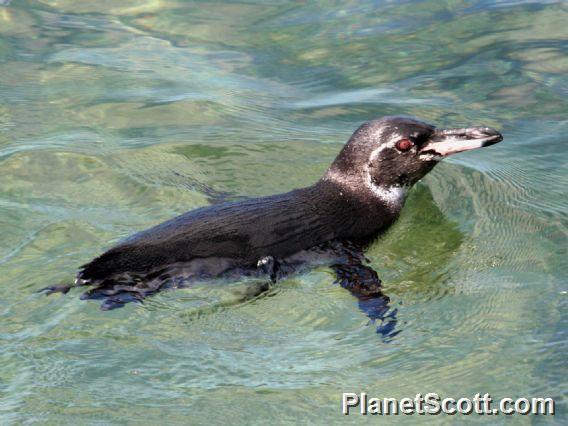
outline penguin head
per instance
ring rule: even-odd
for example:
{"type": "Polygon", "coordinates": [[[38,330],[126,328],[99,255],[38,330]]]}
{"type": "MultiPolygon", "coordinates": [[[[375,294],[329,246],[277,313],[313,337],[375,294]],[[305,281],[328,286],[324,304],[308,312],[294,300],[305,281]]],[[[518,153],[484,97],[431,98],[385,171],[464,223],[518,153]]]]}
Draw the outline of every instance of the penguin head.
{"type": "Polygon", "coordinates": [[[359,186],[363,184],[377,194],[401,192],[413,185],[424,176],[441,160],[448,155],[494,144],[502,141],[502,135],[494,129],[483,127],[475,127],[456,129],[438,129],[432,125],[410,117],[388,116],[362,124],[353,134],[328,171],[326,178],[335,180],[344,185],[359,186]]]}

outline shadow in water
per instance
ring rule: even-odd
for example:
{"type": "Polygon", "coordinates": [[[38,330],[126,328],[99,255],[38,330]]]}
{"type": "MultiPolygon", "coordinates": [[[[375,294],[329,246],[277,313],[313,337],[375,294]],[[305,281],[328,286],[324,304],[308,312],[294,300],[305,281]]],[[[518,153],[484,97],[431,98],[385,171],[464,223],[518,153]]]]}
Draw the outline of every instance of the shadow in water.
{"type": "Polygon", "coordinates": [[[439,294],[444,294],[449,290],[445,284],[452,271],[449,264],[467,238],[459,228],[457,223],[447,218],[438,207],[428,187],[420,185],[412,190],[399,220],[373,244],[366,250],[366,255],[372,259],[371,263],[388,276],[387,288],[397,293],[428,293],[435,297],[439,294]]]}

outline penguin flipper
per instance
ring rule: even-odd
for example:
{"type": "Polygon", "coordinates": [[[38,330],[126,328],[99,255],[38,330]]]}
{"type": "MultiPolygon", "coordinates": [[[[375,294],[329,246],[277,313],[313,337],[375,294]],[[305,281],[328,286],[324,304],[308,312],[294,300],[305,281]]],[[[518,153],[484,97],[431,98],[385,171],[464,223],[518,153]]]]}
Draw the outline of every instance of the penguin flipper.
{"type": "Polygon", "coordinates": [[[396,316],[397,310],[390,307],[389,303],[391,299],[382,292],[382,283],[376,271],[370,267],[358,262],[343,264],[335,264],[331,266],[336,276],[336,282],[349,291],[358,299],[358,308],[369,317],[371,323],[375,324],[378,319],[380,322],[375,331],[384,338],[391,338],[400,333],[400,330],[396,330],[397,320],[396,316]]]}
{"type": "Polygon", "coordinates": [[[358,262],[357,263],[335,264],[331,266],[336,276],[336,282],[349,291],[359,299],[365,299],[377,297],[385,297],[382,291],[382,283],[378,276],[377,272],[370,267],[358,262]]]}

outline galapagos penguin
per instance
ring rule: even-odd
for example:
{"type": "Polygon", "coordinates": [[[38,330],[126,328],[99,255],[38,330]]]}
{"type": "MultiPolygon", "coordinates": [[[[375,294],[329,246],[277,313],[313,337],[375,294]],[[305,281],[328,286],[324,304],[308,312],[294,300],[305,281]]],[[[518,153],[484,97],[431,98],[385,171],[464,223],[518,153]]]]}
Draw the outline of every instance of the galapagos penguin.
{"type": "MultiPolygon", "coordinates": [[[[403,207],[408,190],[445,157],[452,154],[498,143],[503,136],[493,128],[481,127],[442,129],[410,117],[387,116],[364,123],[355,131],[322,178],[313,185],[281,194],[232,202],[195,209],[130,237],[81,267],[73,286],[93,286],[81,298],[103,299],[103,310],[119,307],[130,301],[139,301],[163,288],[179,286],[194,280],[243,274],[269,277],[273,281],[297,268],[300,264],[319,259],[329,263],[336,274],[338,282],[361,300],[384,298],[380,289],[381,283],[375,271],[364,265],[363,248],[395,221],[403,207]]],[[[71,286],[47,287],[48,292],[67,292],[71,286]]]]}

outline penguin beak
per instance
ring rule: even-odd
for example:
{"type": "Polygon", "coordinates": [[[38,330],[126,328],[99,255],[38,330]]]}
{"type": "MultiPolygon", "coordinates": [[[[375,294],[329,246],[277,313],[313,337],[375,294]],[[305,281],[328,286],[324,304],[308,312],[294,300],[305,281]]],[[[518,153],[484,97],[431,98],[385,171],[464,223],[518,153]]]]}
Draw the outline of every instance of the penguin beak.
{"type": "Polygon", "coordinates": [[[420,150],[420,154],[427,154],[445,157],[453,154],[478,148],[485,147],[495,144],[503,140],[502,135],[497,131],[491,128],[485,127],[470,127],[472,128],[452,129],[437,129],[430,138],[426,144],[424,144],[420,150]]]}

